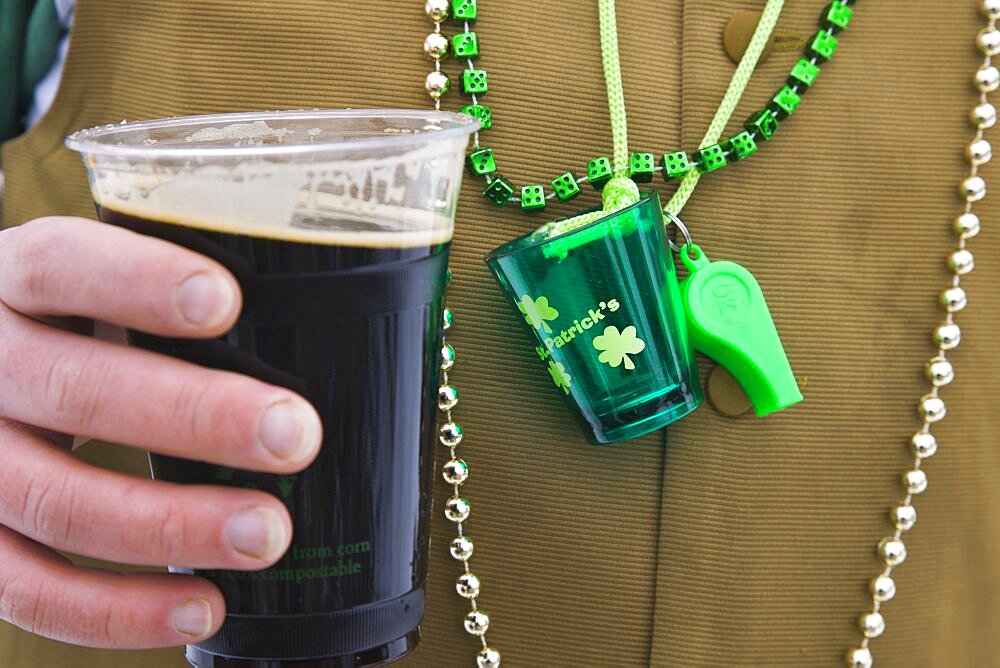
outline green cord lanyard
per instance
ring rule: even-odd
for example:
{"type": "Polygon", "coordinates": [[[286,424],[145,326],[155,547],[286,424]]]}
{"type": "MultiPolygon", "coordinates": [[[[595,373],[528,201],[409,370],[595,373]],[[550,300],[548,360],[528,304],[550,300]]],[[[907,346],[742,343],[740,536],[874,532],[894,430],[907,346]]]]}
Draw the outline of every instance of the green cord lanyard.
{"type": "MultiPolygon", "coordinates": [[[[676,216],[684,207],[697,185],[701,172],[694,169],[683,178],[678,189],[664,208],[665,215],[678,225],[686,240],[678,250],[689,276],[681,283],[681,297],[693,347],[719,363],[735,376],[749,396],[759,417],[798,403],[802,398],[758,282],[748,270],[738,264],[726,261],[710,262],[705,253],[694,243],[676,216]]],[[[639,200],[638,186],[628,177],[628,149],[627,124],[621,73],[614,0],[598,0],[602,59],[606,83],[613,143],[613,179],[605,185],[602,195],[603,210],[552,223],[542,228],[548,236],[561,234],[608,215],[639,200]]],[[[767,0],[757,27],[701,142],[700,149],[715,144],[736,108],[779,17],[784,0],[767,0]]]]}
{"type": "MultiPolygon", "coordinates": [[[[615,0],[598,0],[599,26],[603,67],[606,85],[613,146],[613,170],[615,178],[604,186],[602,196],[603,210],[583,214],[545,225],[539,232],[550,237],[562,234],[592,222],[612,212],[633,204],[639,200],[638,187],[628,177],[628,138],[626,110],[623,89],[617,31],[615,0]]],[[[706,147],[717,141],[738,104],[779,17],[785,0],[767,0],[761,18],[699,147],[706,147]]],[[[677,215],[683,208],[699,181],[700,172],[693,170],[682,180],[678,189],[664,208],[665,213],[677,215]]]]}
{"type": "MultiPolygon", "coordinates": [[[[717,142],[738,104],[775,26],[783,6],[785,0],[768,0],[754,33],[738,66],[731,79],[725,94],[698,148],[705,148],[717,142]]],[[[701,172],[696,169],[689,172],[682,180],[678,189],[664,208],[665,213],[678,215],[685,205],[700,179],[701,172]]],[[[599,0],[602,5],[611,4],[613,13],[614,0],[599,0]]],[[[624,128],[625,121],[624,112],[621,119],[624,128]]],[[[623,130],[623,134],[627,134],[627,130],[623,130]]]]}

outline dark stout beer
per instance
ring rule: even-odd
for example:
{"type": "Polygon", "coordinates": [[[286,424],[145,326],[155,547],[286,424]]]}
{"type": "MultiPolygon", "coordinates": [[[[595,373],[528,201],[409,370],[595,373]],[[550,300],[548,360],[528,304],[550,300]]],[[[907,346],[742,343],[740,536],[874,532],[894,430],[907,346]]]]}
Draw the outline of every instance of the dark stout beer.
{"type": "Polygon", "coordinates": [[[101,220],[181,245],[220,261],[239,279],[246,305],[235,328],[216,340],[169,339],[131,331],[132,344],[209,367],[239,372],[297,391],[315,405],[323,419],[324,446],[316,462],[298,475],[270,475],[153,455],[149,456],[155,479],[260,489],[275,495],[288,507],[295,527],[292,547],[274,567],[260,572],[197,571],[221,588],[229,611],[220,634],[188,650],[188,658],[199,668],[214,666],[278,667],[293,666],[353,667],[376,664],[402,656],[416,646],[424,604],[430,484],[434,444],[440,327],[448,242],[425,233],[418,244],[408,235],[383,233],[374,224],[297,220],[274,239],[139,218],[103,207],[101,220]]]}

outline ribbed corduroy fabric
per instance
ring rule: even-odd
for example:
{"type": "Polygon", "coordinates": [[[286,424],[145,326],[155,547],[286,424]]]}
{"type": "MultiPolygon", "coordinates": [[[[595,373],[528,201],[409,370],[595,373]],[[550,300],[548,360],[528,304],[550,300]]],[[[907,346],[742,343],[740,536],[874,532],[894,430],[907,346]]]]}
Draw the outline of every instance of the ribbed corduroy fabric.
{"type": "MultiPolygon", "coordinates": [[[[683,215],[708,255],[742,262],[758,275],[804,392],[804,403],[767,419],[724,417],[707,405],[669,430],[628,443],[599,448],[586,444],[481,260],[486,251],[533,225],[598,203],[592,191],[535,219],[487,203],[471,177],[465,184],[453,252],[456,367],[453,377],[463,396],[455,415],[465,428],[476,572],[484,581],[481,603],[493,616],[490,638],[509,666],[835,666],[859,639],[855,618],[870,605],[866,581],[879,570],[874,545],[890,531],[886,511],[901,495],[899,475],[908,466],[907,440],[919,424],[914,407],[927,386],[920,369],[933,352],[929,334],[943,314],[935,299],[950,278],[943,259],[955,243],[949,222],[961,208],[956,186],[966,169],[961,150],[972,135],[966,117],[976,98],[969,81],[979,59],[972,39],[982,23],[973,2],[856,4],[855,20],[800,108],[758,155],[704,178],[683,215]]],[[[67,131],[100,123],[209,111],[328,106],[430,106],[421,84],[429,66],[419,48],[430,27],[417,0],[356,3],[256,0],[81,0],[62,89],[53,110],[28,135],[5,145],[5,225],[50,213],[92,214],[82,166],[60,143],[67,131]]],[[[978,268],[964,282],[971,304],[960,316],[964,342],[953,355],[958,380],[944,391],[950,416],[936,428],[942,450],[926,464],[931,486],[916,502],[921,518],[906,539],[911,555],[896,573],[899,594],[884,607],[888,628],[872,645],[879,667],[1000,666],[1000,493],[995,482],[1000,465],[1000,356],[996,332],[1000,327],[1000,237],[993,228],[998,207],[988,199],[979,207],[985,231],[972,242],[978,268]]],[[[488,70],[496,125],[482,139],[496,151],[503,173],[521,183],[542,182],[611,150],[599,49],[596,3],[510,2],[480,2],[481,65],[488,70]]],[[[722,50],[721,31],[734,11],[759,6],[739,0],[632,0],[617,5],[631,148],[652,151],[696,147],[734,69],[722,50]]],[[[420,649],[399,665],[451,668],[472,665],[477,644],[460,629],[466,604],[453,593],[458,567],[446,554],[453,527],[435,511],[428,608],[420,649]]],[[[182,667],[180,652],[114,653],[68,648],[1,626],[0,664],[14,668],[182,667]]],[[[758,70],[733,121],[744,119],[778,88],[798,54],[777,51],[758,70]]],[[[806,35],[814,31],[824,0],[788,1],[778,29],[806,35]]],[[[453,91],[442,106],[455,109],[463,98],[453,91]]],[[[461,67],[449,61],[444,68],[457,80],[461,67]]]]}

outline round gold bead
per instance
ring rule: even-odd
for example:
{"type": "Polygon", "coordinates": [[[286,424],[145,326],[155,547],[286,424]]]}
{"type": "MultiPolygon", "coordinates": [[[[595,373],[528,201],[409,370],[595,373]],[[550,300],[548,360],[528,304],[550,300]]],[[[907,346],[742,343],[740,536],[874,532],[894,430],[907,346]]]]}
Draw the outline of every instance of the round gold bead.
{"type": "Polygon", "coordinates": [[[949,255],[948,264],[949,268],[957,275],[964,275],[970,273],[974,268],[975,264],[973,255],[968,249],[958,249],[949,255]]]}
{"type": "Polygon", "coordinates": [[[976,72],[974,76],[974,83],[980,92],[989,93],[995,91],[1000,85],[1000,71],[994,65],[982,65],[976,72]]]}
{"type": "Polygon", "coordinates": [[[895,596],[896,588],[894,581],[891,577],[884,575],[879,575],[872,579],[870,583],[870,590],[875,601],[882,603],[890,600],[895,596]]]}
{"type": "Polygon", "coordinates": [[[903,484],[908,494],[917,495],[926,491],[928,484],[927,474],[922,469],[914,469],[903,473],[903,484]]]}
{"type": "Polygon", "coordinates": [[[947,412],[944,401],[939,397],[932,394],[928,394],[921,398],[919,405],[919,412],[925,421],[932,423],[937,422],[944,418],[947,412]]]}
{"type": "Polygon", "coordinates": [[[897,566],[905,561],[907,555],[905,546],[902,541],[896,539],[891,537],[882,538],[878,546],[878,554],[884,564],[888,566],[897,566]]]}
{"type": "Polygon", "coordinates": [[[941,294],[940,299],[941,303],[949,313],[954,313],[963,310],[967,305],[967,295],[963,288],[956,286],[945,289],[941,294]]]}
{"type": "Polygon", "coordinates": [[[857,648],[848,651],[846,659],[846,665],[850,668],[873,668],[873,658],[869,649],[865,648],[857,648]]]}
{"type": "Polygon", "coordinates": [[[440,33],[435,32],[428,35],[425,39],[423,47],[424,51],[428,58],[437,61],[447,56],[449,48],[449,39],[440,33]]]}
{"type": "Polygon", "coordinates": [[[447,519],[457,523],[464,522],[469,516],[471,512],[471,507],[467,500],[461,497],[453,496],[446,501],[444,512],[447,519]]]}
{"type": "Polygon", "coordinates": [[[463,436],[463,429],[458,423],[452,422],[448,422],[440,426],[439,433],[439,439],[442,444],[448,447],[456,447],[462,442],[463,436]]]}
{"type": "Polygon", "coordinates": [[[439,23],[445,20],[448,16],[450,5],[449,0],[427,0],[424,7],[425,13],[430,20],[435,23],[439,23]]]}
{"type": "Polygon", "coordinates": [[[981,227],[980,219],[976,214],[969,212],[959,215],[954,222],[954,229],[961,239],[968,239],[974,237],[979,234],[981,227]]]}
{"type": "Polygon", "coordinates": [[[970,176],[962,180],[960,187],[960,194],[964,197],[967,202],[976,202],[982,200],[986,195],[986,185],[984,179],[978,176],[970,176]]]}
{"type": "Polygon", "coordinates": [[[972,142],[966,147],[966,156],[972,165],[979,166],[986,164],[992,159],[992,150],[990,142],[984,139],[980,139],[972,142]]]}
{"type": "Polygon", "coordinates": [[[453,458],[446,462],[442,468],[442,476],[447,483],[454,485],[458,485],[462,484],[467,480],[469,473],[468,466],[465,461],[459,458],[453,458]]]}
{"type": "Polygon", "coordinates": [[[862,615],[859,619],[859,627],[861,631],[866,638],[874,638],[882,635],[885,629],[885,624],[883,616],[877,612],[872,612],[862,615]]]}
{"type": "Polygon", "coordinates": [[[441,354],[440,367],[442,371],[450,371],[454,365],[456,357],[453,347],[449,344],[446,343],[442,345],[441,354]]]}
{"type": "Polygon", "coordinates": [[[928,378],[933,386],[940,387],[950,384],[954,379],[954,374],[953,365],[946,358],[938,356],[933,358],[927,363],[925,371],[928,378]]]}
{"type": "Polygon", "coordinates": [[[490,624],[490,620],[488,614],[482,610],[476,610],[467,614],[464,621],[464,628],[470,634],[479,637],[483,636],[487,631],[490,624]]]}
{"type": "Polygon", "coordinates": [[[460,561],[466,561],[473,555],[474,549],[474,543],[468,536],[459,536],[452,540],[448,550],[453,558],[460,561]]]}
{"type": "Polygon", "coordinates": [[[911,505],[900,505],[893,508],[890,512],[890,518],[896,528],[902,531],[909,531],[915,524],[917,518],[916,509],[911,505]]]}
{"type": "Polygon", "coordinates": [[[961,328],[955,323],[942,322],[935,330],[934,335],[934,340],[940,349],[945,351],[954,349],[961,343],[961,328]]]}
{"type": "Polygon", "coordinates": [[[997,116],[997,111],[993,104],[987,103],[976,105],[970,114],[970,119],[973,125],[979,129],[987,129],[991,128],[996,124],[997,116]]]}
{"type": "Polygon", "coordinates": [[[1000,54],[1000,32],[995,28],[987,27],[980,30],[976,37],[976,45],[983,54],[989,56],[995,56],[1000,54]]]}
{"type": "Polygon", "coordinates": [[[450,88],[450,80],[447,75],[442,72],[432,71],[427,76],[425,80],[425,88],[432,99],[437,100],[447,93],[450,88]]]}
{"type": "Polygon", "coordinates": [[[937,452],[938,446],[936,438],[930,432],[918,432],[911,438],[911,449],[915,457],[921,459],[925,459],[931,457],[937,452]]]}
{"type": "Polygon", "coordinates": [[[481,589],[481,583],[478,577],[472,572],[460,574],[456,581],[456,592],[462,597],[471,600],[478,597],[481,589]]]}
{"type": "Polygon", "coordinates": [[[477,668],[500,668],[501,664],[501,656],[498,651],[491,647],[485,647],[477,654],[476,661],[477,668]]]}
{"type": "Polygon", "coordinates": [[[439,387],[438,394],[438,406],[440,411],[447,411],[453,409],[459,402],[459,394],[458,389],[450,385],[443,385],[439,387]]]}

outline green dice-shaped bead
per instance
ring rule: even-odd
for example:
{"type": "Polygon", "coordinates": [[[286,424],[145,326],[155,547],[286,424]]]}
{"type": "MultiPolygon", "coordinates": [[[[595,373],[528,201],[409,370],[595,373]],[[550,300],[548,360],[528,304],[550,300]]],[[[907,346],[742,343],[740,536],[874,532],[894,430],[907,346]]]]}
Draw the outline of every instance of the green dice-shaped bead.
{"type": "Polygon", "coordinates": [[[486,148],[474,151],[467,156],[467,163],[469,171],[474,175],[484,175],[494,173],[497,169],[492,149],[486,148]]]}
{"type": "Polygon", "coordinates": [[[453,0],[452,5],[452,18],[456,20],[467,21],[475,21],[477,17],[477,9],[476,0],[453,0]]]}
{"type": "Polygon", "coordinates": [[[718,144],[716,144],[700,149],[697,153],[696,161],[700,172],[710,172],[724,167],[727,163],[722,146],[718,144]]]}
{"type": "Polygon", "coordinates": [[[500,207],[504,206],[512,197],[514,190],[513,186],[503,177],[497,176],[492,179],[487,187],[483,192],[484,197],[495,204],[500,207]]]}
{"type": "Polygon", "coordinates": [[[528,185],[521,188],[520,202],[522,210],[529,211],[545,209],[546,204],[544,188],[542,185],[528,185]]]}
{"type": "Polygon", "coordinates": [[[466,105],[460,108],[458,112],[470,115],[480,120],[481,124],[481,130],[489,129],[492,125],[492,111],[490,107],[476,104],[474,105],[466,105]]]}
{"type": "Polygon", "coordinates": [[[592,186],[597,190],[601,190],[613,176],[613,172],[610,160],[606,157],[599,157],[589,161],[587,169],[588,179],[592,186]]]}
{"type": "Polygon", "coordinates": [[[467,69],[463,71],[463,91],[467,94],[485,94],[488,90],[488,80],[486,70],[480,69],[467,69]]]}
{"type": "Polygon", "coordinates": [[[682,178],[690,172],[691,166],[691,162],[687,153],[683,151],[665,153],[660,163],[663,169],[663,176],[665,180],[672,180],[682,178]]]}
{"type": "Polygon", "coordinates": [[[566,172],[552,181],[553,190],[560,201],[566,201],[574,197],[580,193],[580,188],[574,176],[571,172],[566,172]]]}
{"type": "Polygon", "coordinates": [[[453,52],[456,57],[467,58],[477,57],[479,54],[479,46],[478,37],[475,32],[463,32],[453,36],[452,40],[453,52]]]}
{"type": "Polygon", "coordinates": [[[789,84],[797,83],[804,87],[808,87],[812,86],[820,71],[818,66],[807,59],[803,58],[798,60],[789,75],[789,84]]]}
{"type": "Polygon", "coordinates": [[[655,170],[655,159],[653,153],[646,153],[636,152],[630,154],[629,166],[631,179],[637,183],[646,183],[652,180],[655,170]]]}
{"type": "Polygon", "coordinates": [[[730,159],[741,160],[756,152],[758,147],[749,131],[744,131],[723,142],[722,146],[729,154],[730,159]]]}
{"type": "Polygon", "coordinates": [[[844,2],[836,0],[829,5],[825,9],[821,20],[835,31],[839,31],[847,28],[853,13],[853,9],[844,2]]]}
{"type": "Polygon", "coordinates": [[[794,91],[791,87],[786,85],[775,94],[771,101],[774,109],[776,109],[781,117],[785,117],[791,115],[796,109],[801,101],[800,95],[794,91]]]}
{"type": "Polygon", "coordinates": [[[834,53],[837,47],[838,41],[836,37],[824,30],[820,30],[815,36],[809,46],[808,52],[825,61],[830,59],[834,53]]]}
{"type": "Polygon", "coordinates": [[[744,125],[746,130],[765,140],[769,140],[778,129],[778,122],[769,108],[753,113],[744,125]]]}

